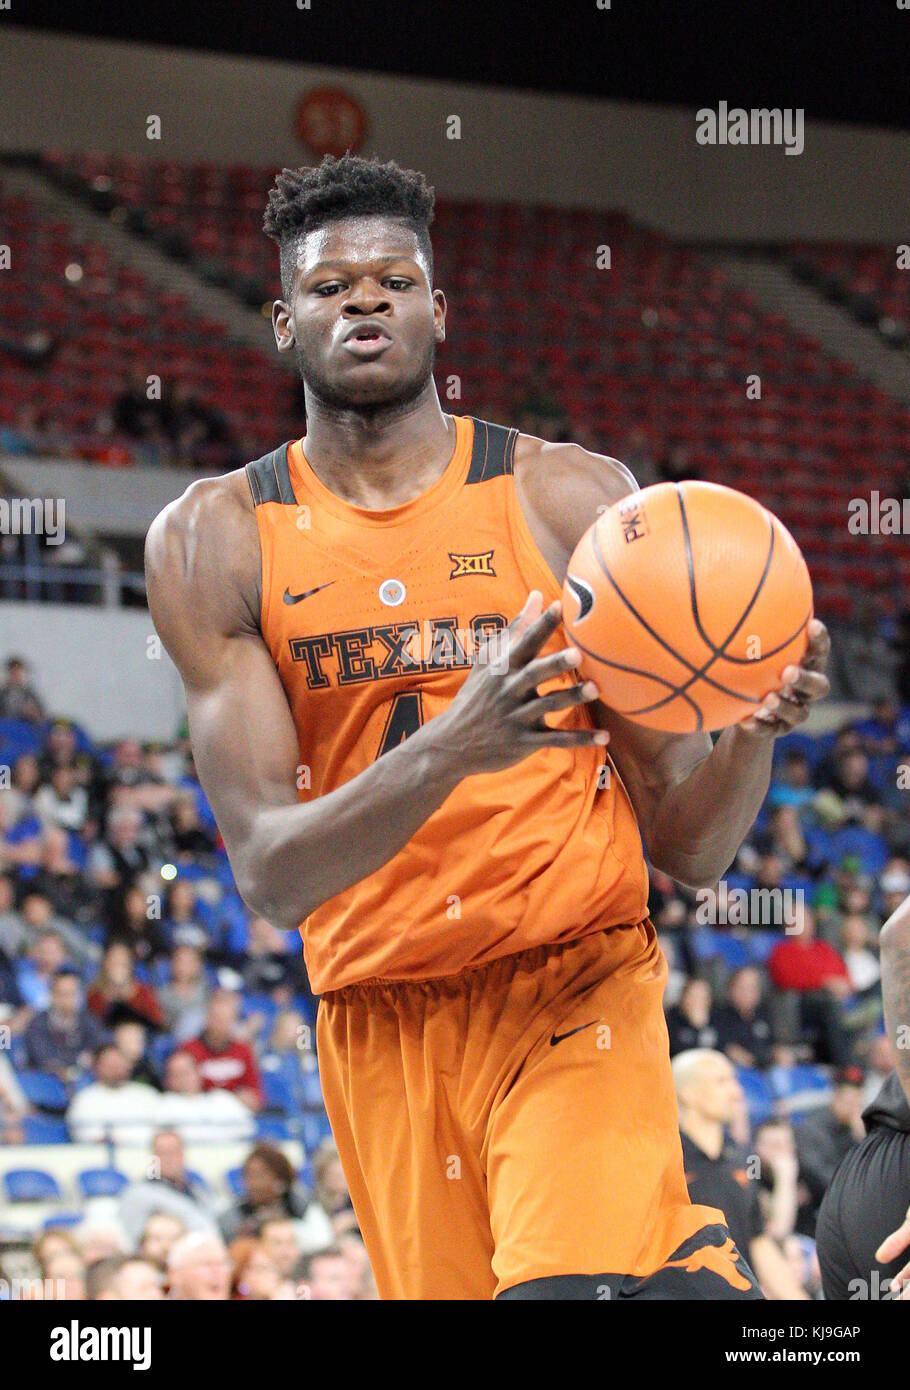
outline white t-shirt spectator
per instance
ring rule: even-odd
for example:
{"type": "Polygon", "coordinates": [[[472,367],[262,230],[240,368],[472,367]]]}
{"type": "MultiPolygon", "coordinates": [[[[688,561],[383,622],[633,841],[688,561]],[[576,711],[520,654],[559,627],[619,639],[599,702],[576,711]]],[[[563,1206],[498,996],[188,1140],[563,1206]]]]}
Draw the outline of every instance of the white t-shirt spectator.
{"type": "Polygon", "coordinates": [[[873,952],[865,948],[844,950],[843,957],[853,990],[858,993],[869,989],[879,981],[881,974],[879,961],[873,952]]]}
{"type": "Polygon", "coordinates": [[[190,1095],[167,1091],[159,1096],[159,1128],[175,1129],[185,1144],[213,1142],[225,1143],[242,1141],[251,1137],[255,1129],[255,1118],[251,1111],[236,1095],[222,1089],[214,1089],[207,1092],[190,1095]]]}
{"type": "Polygon", "coordinates": [[[94,1081],[78,1092],[69,1105],[66,1117],[71,1136],[77,1142],[100,1143],[110,1136],[118,1144],[150,1146],[156,1130],[161,1128],[161,1095],[150,1086],[139,1082],[128,1082],[119,1086],[108,1086],[94,1081]]]}

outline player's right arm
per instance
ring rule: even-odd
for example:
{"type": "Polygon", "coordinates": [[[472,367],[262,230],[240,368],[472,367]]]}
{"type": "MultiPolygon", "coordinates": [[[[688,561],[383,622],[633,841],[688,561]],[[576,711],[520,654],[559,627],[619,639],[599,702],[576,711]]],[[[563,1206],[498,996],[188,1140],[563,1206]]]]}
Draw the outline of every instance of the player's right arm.
{"type": "Polygon", "coordinates": [[[507,663],[476,663],[450,707],[338,789],[302,804],[297,796],[298,737],[283,688],[258,626],[260,559],[258,533],[241,474],[197,483],[155,519],[145,545],[149,605],[158,633],[181,674],[186,691],[188,722],[197,770],[222,835],[240,893],[252,909],[280,928],[293,929],[320,904],[377,870],[398,852],[465,776],[502,769],[547,746],[570,747],[607,741],[602,730],[552,730],[543,723],[546,713],[595,699],[596,689],[586,682],[538,698],[536,686],[577,666],[581,655],[574,648],[541,658],[536,654],[560,623],[558,603],[541,613],[541,595],[533,593],[511,628],[507,663]]]}

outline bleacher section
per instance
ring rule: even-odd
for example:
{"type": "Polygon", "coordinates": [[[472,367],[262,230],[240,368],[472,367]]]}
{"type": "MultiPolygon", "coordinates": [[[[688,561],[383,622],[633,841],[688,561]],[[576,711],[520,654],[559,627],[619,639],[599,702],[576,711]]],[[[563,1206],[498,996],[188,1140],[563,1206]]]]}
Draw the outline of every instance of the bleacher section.
{"type": "MultiPolygon", "coordinates": [[[[658,450],[681,443],[699,474],[741,488],[777,511],[807,553],[821,616],[843,616],[856,589],[887,592],[897,572],[910,577],[910,561],[900,537],[847,535],[848,501],[873,489],[896,494],[910,432],[910,412],[812,342],[795,335],[783,316],[766,313],[699,255],[629,221],[624,215],[440,199],[434,231],[437,278],[450,299],[450,337],[438,354],[437,380],[459,376],[462,396],[444,398],[444,406],[511,421],[531,382],[541,374],[585,439],[620,456],[630,430],[644,428],[658,450]]],[[[287,379],[269,355],[229,343],[216,325],[193,322],[178,295],[147,300],[141,274],[110,263],[106,251],[70,244],[65,224],[36,228],[28,204],[17,198],[6,203],[33,250],[28,267],[4,278],[0,312],[10,303],[21,327],[44,304],[64,342],[46,377],[59,422],[78,434],[118,389],[127,365],[163,367],[223,410],[250,446],[263,449],[299,432],[302,421],[289,408],[287,379]],[[86,274],[75,289],[63,280],[62,269],[71,258],[83,263],[86,274]]],[[[245,303],[267,302],[278,294],[276,250],[260,229],[273,169],[150,161],[108,156],[49,154],[42,159],[46,176],[98,209],[115,212],[136,237],[157,237],[160,250],[190,263],[201,277],[232,286],[245,303]]],[[[20,372],[0,413],[7,420],[32,378],[20,372]]]]}

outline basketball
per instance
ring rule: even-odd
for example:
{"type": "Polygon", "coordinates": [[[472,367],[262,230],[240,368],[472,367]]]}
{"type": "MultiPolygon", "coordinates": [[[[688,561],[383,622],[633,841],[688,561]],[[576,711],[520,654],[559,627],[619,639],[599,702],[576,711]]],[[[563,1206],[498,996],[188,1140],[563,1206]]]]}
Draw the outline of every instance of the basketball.
{"type": "Polygon", "coordinates": [[[734,489],[703,481],[657,484],[627,496],[604,511],[579,542],[568,566],[563,595],[566,631],[583,654],[580,675],[597,683],[603,702],[632,721],[667,732],[717,731],[748,717],[768,694],[780,688],[785,667],[799,663],[807,647],[807,626],[813,615],[812,583],[799,547],[780,521],[756,501],[734,489]]]}

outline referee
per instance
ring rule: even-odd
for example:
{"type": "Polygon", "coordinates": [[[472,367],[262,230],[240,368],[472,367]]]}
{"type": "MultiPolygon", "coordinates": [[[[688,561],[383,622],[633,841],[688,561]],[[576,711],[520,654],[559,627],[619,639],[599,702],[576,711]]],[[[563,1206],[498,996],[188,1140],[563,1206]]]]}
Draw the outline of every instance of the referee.
{"type": "Polygon", "coordinates": [[[880,935],[883,998],[887,1034],[895,1050],[897,1065],[863,1115],[867,1137],[845,1157],[831,1180],[820,1209],[815,1237],[825,1300],[877,1300],[910,1297],[910,1268],[905,1251],[910,1244],[910,991],[910,901],[908,897],[885,924],[880,935]]]}

